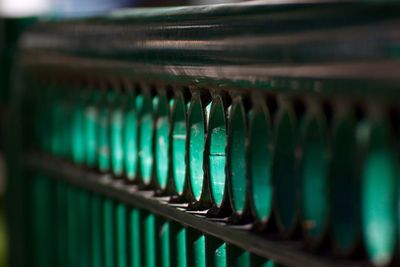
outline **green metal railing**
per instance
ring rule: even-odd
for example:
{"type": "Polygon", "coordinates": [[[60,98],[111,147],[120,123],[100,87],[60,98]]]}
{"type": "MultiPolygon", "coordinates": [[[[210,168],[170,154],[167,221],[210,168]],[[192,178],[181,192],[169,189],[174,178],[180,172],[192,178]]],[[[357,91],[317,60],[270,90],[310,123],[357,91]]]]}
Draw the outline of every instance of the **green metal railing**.
{"type": "Polygon", "coordinates": [[[19,52],[21,95],[16,95],[15,110],[18,115],[13,129],[22,135],[21,139],[14,138],[21,148],[14,157],[20,162],[21,173],[14,178],[9,190],[25,204],[21,217],[10,217],[11,222],[19,222],[13,233],[23,228],[26,234],[25,238],[12,236],[11,242],[23,240],[20,254],[27,258],[25,265],[14,259],[13,266],[366,266],[397,266],[399,253],[398,172],[399,98],[398,51],[399,5],[395,3],[356,2],[296,3],[282,4],[251,3],[221,6],[117,11],[108,17],[83,20],[41,22],[25,34],[19,52]]]}

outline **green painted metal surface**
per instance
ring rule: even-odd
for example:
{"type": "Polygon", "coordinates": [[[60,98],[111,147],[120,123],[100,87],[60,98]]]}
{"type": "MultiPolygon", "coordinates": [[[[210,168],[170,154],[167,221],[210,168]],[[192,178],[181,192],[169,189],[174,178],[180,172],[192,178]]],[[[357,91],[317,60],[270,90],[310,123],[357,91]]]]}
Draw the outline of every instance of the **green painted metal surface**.
{"type": "Polygon", "coordinates": [[[79,240],[78,223],[78,218],[76,213],[77,201],[77,192],[75,188],[69,185],[67,188],[67,230],[68,236],[66,241],[68,245],[67,250],[68,260],[67,258],[68,266],[79,266],[78,257],[79,253],[78,246],[79,240]]]}
{"type": "Polygon", "coordinates": [[[168,181],[170,158],[169,160],[170,142],[170,106],[170,102],[165,94],[159,96],[157,111],[156,129],[155,140],[155,151],[156,169],[157,183],[161,189],[165,189],[168,181]]]}
{"type": "Polygon", "coordinates": [[[182,226],[175,222],[172,222],[170,226],[170,251],[171,255],[170,257],[171,261],[171,265],[178,267],[184,267],[188,266],[187,263],[187,255],[188,255],[186,246],[187,234],[187,229],[183,226],[182,226]]]}
{"type": "Polygon", "coordinates": [[[133,180],[137,176],[138,160],[138,150],[139,152],[138,143],[138,115],[136,111],[136,102],[140,97],[135,99],[131,92],[127,95],[127,100],[125,115],[124,139],[125,167],[125,175],[129,180],[133,180]]]}
{"type": "Polygon", "coordinates": [[[355,248],[359,233],[359,191],[357,185],[357,177],[355,167],[352,161],[355,157],[356,150],[355,127],[355,123],[353,114],[348,114],[344,109],[342,114],[338,114],[335,119],[332,146],[333,149],[332,154],[330,187],[332,222],[332,233],[336,250],[341,254],[347,254],[355,248]]]}
{"type": "Polygon", "coordinates": [[[10,181],[14,189],[13,200],[29,198],[29,203],[12,205],[24,211],[12,211],[19,222],[11,231],[21,241],[26,230],[30,250],[24,266],[278,266],[279,262],[320,266],[338,260],[338,266],[357,263],[379,266],[396,265],[398,256],[398,131],[398,43],[395,37],[400,24],[398,3],[319,3],[265,4],[246,3],[235,5],[117,12],[106,18],[41,23],[31,30],[20,45],[23,101],[19,102],[17,89],[15,100],[20,117],[15,120],[23,140],[17,161],[25,162],[25,155],[33,150],[42,157],[38,161],[50,158],[60,167],[59,173],[68,173],[69,168],[79,174],[75,179],[57,177],[58,173],[32,175],[28,172],[10,181]],[[107,83],[108,76],[124,85],[124,91],[107,83]],[[237,214],[244,216],[246,225],[237,225],[237,214]],[[109,85],[100,90],[96,84],[109,85]]]}
{"type": "Polygon", "coordinates": [[[98,125],[97,121],[99,118],[99,112],[98,103],[100,99],[101,94],[97,90],[93,90],[90,94],[84,113],[85,137],[86,162],[86,164],[89,168],[93,168],[96,166],[98,157],[97,158],[98,140],[98,125]]]}
{"type": "Polygon", "coordinates": [[[206,254],[207,266],[210,266],[223,267],[227,266],[227,264],[226,243],[211,236],[207,236],[206,239],[206,254]]]}
{"type": "Polygon", "coordinates": [[[78,241],[77,243],[80,257],[78,258],[79,266],[90,266],[90,247],[91,243],[90,236],[90,228],[91,228],[89,212],[90,210],[90,201],[89,196],[87,192],[83,190],[78,190],[78,201],[77,205],[78,211],[78,241]]]}
{"type": "Polygon", "coordinates": [[[102,199],[99,195],[95,194],[91,194],[90,221],[90,226],[91,224],[90,230],[91,258],[91,265],[94,267],[101,267],[103,262],[102,259],[103,252],[102,254],[103,228],[102,205],[102,199]]]}
{"type": "Polygon", "coordinates": [[[246,113],[240,99],[235,101],[230,109],[227,146],[228,173],[230,181],[229,184],[230,188],[229,188],[233,209],[239,214],[241,214],[245,208],[247,197],[247,162],[247,143],[246,143],[248,131],[247,124],[246,113]]]}
{"type": "Polygon", "coordinates": [[[115,206],[113,200],[106,198],[104,198],[102,203],[103,227],[103,267],[110,267],[115,266],[116,255],[115,254],[115,223],[114,218],[115,206]]]}
{"type": "Polygon", "coordinates": [[[204,103],[201,101],[200,97],[192,97],[188,113],[188,141],[189,175],[189,179],[191,186],[192,192],[196,200],[200,200],[203,189],[205,174],[203,167],[204,162],[204,158],[206,125],[207,118],[205,117],[207,112],[204,107],[204,103]]]}
{"type": "Polygon", "coordinates": [[[123,136],[125,121],[125,112],[124,114],[125,99],[121,92],[117,92],[115,97],[110,118],[111,122],[110,129],[111,129],[110,133],[111,145],[111,162],[112,170],[115,175],[119,177],[123,174],[124,168],[124,156],[125,158],[124,149],[124,136],[123,136]]]}
{"type": "Polygon", "coordinates": [[[205,235],[204,235],[196,230],[189,228],[186,233],[187,235],[186,240],[187,264],[188,266],[201,267],[205,267],[206,265],[206,252],[205,239],[205,235]]]}
{"type": "Polygon", "coordinates": [[[328,222],[329,210],[329,192],[328,169],[329,164],[328,160],[326,138],[326,123],[320,110],[307,114],[302,124],[303,146],[304,148],[302,166],[302,197],[302,209],[304,220],[303,227],[310,241],[321,241],[326,230],[328,222]]]}
{"type": "Polygon", "coordinates": [[[64,125],[64,121],[63,117],[67,113],[66,104],[62,100],[63,96],[63,92],[57,90],[52,91],[52,102],[50,107],[52,116],[51,117],[51,128],[52,133],[51,148],[52,153],[60,157],[65,154],[64,149],[69,145],[63,137],[64,125]]]}
{"type": "Polygon", "coordinates": [[[275,263],[274,261],[257,256],[258,255],[251,254],[251,266],[254,267],[277,267],[282,265],[280,265],[275,263]]]}
{"type": "Polygon", "coordinates": [[[170,267],[171,265],[170,252],[170,222],[162,218],[158,217],[156,219],[156,250],[155,255],[159,255],[160,256],[156,257],[157,264],[155,265],[165,267],[170,267]]]}
{"type": "Polygon", "coordinates": [[[128,260],[127,253],[128,253],[127,246],[128,246],[127,241],[127,212],[126,205],[122,203],[118,203],[116,206],[116,213],[115,217],[116,221],[115,223],[116,235],[116,247],[115,245],[116,252],[117,262],[116,266],[121,267],[127,267],[128,265],[127,258],[128,260]]]}
{"type": "Polygon", "coordinates": [[[68,205],[67,200],[67,185],[59,181],[55,186],[56,206],[55,217],[56,221],[55,226],[57,227],[55,235],[56,243],[56,257],[57,259],[55,265],[62,267],[67,267],[67,260],[66,253],[68,248],[66,242],[68,238],[67,233],[67,213],[66,213],[68,205]]]}
{"type": "Polygon", "coordinates": [[[250,253],[242,250],[233,245],[229,244],[228,244],[226,249],[227,253],[227,266],[238,267],[249,267],[250,265],[250,253]]]}
{"type": "Polygon", "coordinates": [[[51,185],[48,179],[41,175],[37,175],[32,181],[31,210],[32,214],[34,214],[32,222],[32,234],[33,244],[37,244],[32,249],[33,262],[32,263],[33,266],[50,266],[53,264],[50,252],[53,246],[52,242],[54,240],[51,235],[52,223],[52,214],[50,213],[52,201],[51,200],[51,185]]]}
{"type": "Polygon", "coordinates": [[[141,244],[142,236],[143,234],[141,230],[141,214],[139,210],[135,208],[131,208],[129,212],[129,218],[128,222],[129,228],[129,244],[130,242],[129,251],[129,256],[130,254],[129,262],[131,267],[137,267],[141,266],[142,258],[142,256],[141,251],[144,249],[141,244]]]}
{"type": "Polygon", "coordinates": [[[178,194],[182,194],[183,193],[186,177],[186,150],[187,128],[186,124],[187,118],[187,113],[186,104],[184,100],[183,95],[177,95],[174,100],[174,104],[172,114],[172,170],[175,189],[178,194]]]}
{"type": "Polygon", "coordinates": [[[104,172],[109,171],[111,167],[110,136],[110,106],[113,100],[114,96],[113,92],[103,92],[102,95],[101,100],[99,103],[98,134],[98,167],[100,171],[104,172]]]}
{"type": "Polygon", "coordinates": [[[147,94],[143,94],[145,95],[140,96],[141,100],[139,100],[142,104],[137,105],[138,111],[140,118],[140,123],[139,130],[140,128],[139,145],[139,158],[141,174],[141,179],[145,184],[149,184],[151,180],[154,162],[153,157],[153,143],[154,127],[153,120],[154,116],[153,103],[153,99],[147,94]]]}
{"type": "Polygon", "coordinates": [[[249,167],[250,189],[252,204],[254,208],[255,214],[259,220],[264,221],[268,220],[270,218],[272,210],[272,196],[273,192],[271,172],[272,166],[272,162],[273,136],[271,127],[270,117],[266,106],[257,106],[250,112],[250,121],[249,138],[250,142],[249,147],[249,167]]]}
{"type": "Polygon", "coordinates": [[[278,265],[272,261],[252,254],[237,247],[194,229],[184,227],[176,222],[172,222],[148,212],[134,208],[129,208],[126,204],[115,201],[61,182],[56,182],[51,178],[39,174],[32,180],[31,203],[32,213],[31,244],[41,244],[31,251],[32,266],[151,266],[266,266],[270,267],[278,265]]]}
{"type": "Polygon", "coordinates": [[[377,118],[373,118],[368,122],[366,121],[359,126],[357,137],[362,140],[366,148],[366,156],[361,176],[362,229],[368,255],[371,261],[378,266],[388,265],[394,256],[397,239],[396,232],[398,199],[396,195],[398,191],[398,176],[395,152],[393,148],[393,141],[390,135],[390,130],[389,123],[381,117],[377,116],[377,118]]]}
{"type": "MultiPolygon", "coordinates": [[[[362,232],[370,262],[378,264],[390,262],[393,256],[396,226],[396,167],[394,154],[386,143],[392,130],[387,126],[377,125],[373,118],[366,117],[365,121],[357,122],[345,108],[333,118],[332,158],[327,158],[325,139],[326,126],[320,109],[309,109],[301,119],[299,132],[294,122],[295,112],[286,102],[280,104],[274,118],[276,128],[272,128],[267,107],[259,102],[246,112],[240,101],[235,100],[231,107],[225,107],[221,96],[215,96],[207,106],[198,103],[198,113],[194,113],[194,104],[190,102],[188,111],[192,116],[193,122],[207,127],[199,130],[210,134],[190,135],[191,127],[187,127],[184,132],[190,138],[184,142],[185,148],[190,147],[190,140],[202,139],[205,143],[199,143],[199,152],[182,160],[183,166],[190,168],[190,160],[203,156],[210,165],[200,165],[210,176],[209,184],[216,207],[221,207],[223,200],[229,197],[235,211],[239,214],[243,210],[248,192],[253,213],[262,227],[269,223],[273,199],[281,236],[289,237],[293,227],[297,226],[298,213],[302,211],[302,226],[307,236],[307,241],[317,246],[323,239],[328,223],[331,223],[334,253],[342,255],[351,254],[360,240],[362,232]],[[353,170],[355,158],[364,164],[360,174],[353,170]],[[225,170],[230,176],[231,193],[227,195],[225,170]],[[298,176],[300,180],[287,174],[288,170],[298,176]],[[377,226],[377,219],[380,225],[387,225],[384,230],[377,226]],[[248,177],[247,180],[234,180],[241,176],[248,177]],[[302,202],[293,203],[293,196],[302,202]],[[327,222],[328,214],[332,214],[332,220],[327,222]],[[302,154],[292,153],[300,148],[302,154]],[[379,183],[374,182],[379,172],[379,183]],[[353,147],[355,151],[349,152],[348,147],[353,147]],[[344,194],[346,198],[334,198],[344,194]],[[377,227],[374,231],[368,230],[373,226],[377,227]],[[351,196],[353,203],[346,202],[351,196]],[[241,158],[235,162],[232,157],[241,158]],[[380,193],[374,191],[381,187],[380,193]],[[321,201],[314,201],[317,196],[321,201]],[[218,173],[223,176],[212,176],[218,173]]],[[[125,205],[108,198],[100,198],[73,186],[66,187],[65,192],[57,184],[54,188],[60,195],[55,198],[55,205],[66,206],[65,227],[60,220],[56,224],[66,229],[66,264],[88,265],[155,266],[161,262],[154,255],[158,251],[170,266],[177,262],[182,265],[203,265],[210,261],[229,264],[230,257],[216,257],[223,252],[210,252],[207,237],[175,222],[167,222],[144,210],[129,209],[129,214],[124,215],[125,205]],[[205,248],[205,262],[201,261],[202,249],[203,243],[205,248]],[[65,194],[66,204],[60,199],[65,194]]],[[[93,107],[107,111],[107,127],[102,129],[111,150],[108,172],[119,178],[126,170],[127,165],[119,164],[121,171],[115,172],[113,165],[113,146],[125,150],[126,155],[133,152],[123,146],[125,123],[117,123],[117,143],[113,142],[113,113],[116,109],[120,115],[125,108],[115,109],[114,105],[125,107],[121,102],[116,101],[115,94],[103,94],[103,102],[94,102],[89,90],[83,92],[79,103],[74,103],[75,95],[64,96],[57,87],[43,87],[41,99],[47,100],[39,107],[35,107],[35,121],[45,129],[36,130],[36,138],[44,150],[60,158],[65,157],[62,148],[65,127],[70,130],[69,139],[73,147],[74,128],[80,126],[81,139],[90,141],[91,136],[101,137],[100,120],[90,121],[85,112],[93,107]],[[82,121],[75,116],[61,116],[69,110],[78,110],[83,117],[82,121]],[[91,124],[92,135],[85,133],[91,124]]],[[[197,186],[190,176],[186,177],[193,194],[199,201],[205,183],[200,176],[197,186]]],[[[152,107],[158,108],[162,100],[167,109],[175,107],[165,98],[148,96],[152,107]]],[[[75,164],[80,165],[87,160],[88,151],[96,151],[94,146],[89,146],[84,142],[82,163],[75,158],[75,164]]],[[[157,125],[158,114],[152,112],[149,125],[157,125]]],[[[62,256],[58,248],[52,261],[58,262],[62,256]]],[[[143,95],[131,99],[140,107],[143,95]]],[[[239,252],[237,262],[247,261],[248,256],[242,256],[239,252]]],[[[226,244],[222,242],[216,251],[224,251],[226,244]]],[[[167,136],[173,131],[168,129],[166,141],[173,142],[172,138],[167,136]]],[[[140,113],[134,108],[132,112],[136,118],[140,113]]],[[[156,188],[160,187],[158,179],[156,185],[146,185],[156,188]]],[[[57,236],[59,230],[53,228],[53,235],[57,236]]],[[[73,148],[70,159],[74,160],[73,148]]],[[[136,150],[138,159],[140,150],[136,150]]],[[[98,158],[99,170],[101,165],[98,158]]]]}
{"type": "Polygon", "coordinates": [[[156,248],[155,239],[156,241],[155,224],[155,215],[147,212],[141,211],[141,230],[142,234],[141,236],[142,258],[141,256],[142,262],[142,266],[154,267],[156,263],[156,258],[154,255],[156,248]]]}
{"type": "Polygon", "coordinates": [[[297,165],[294,151],[295,151],[297,140],[297,128],[295,115],[293,109],[289,106],[285,106],[276,114],[275,151],[273,166],[273,172],[274,194],[275,203],[278,226],[283,233],[290,234],[296,226],[299,214],[298,203],[298,175],[296,167],[297,165]]]}
{"type": "Polygon", "coordinates": [[[208,154],[210,177],[210,186],[212,195],[214,202],[217,206],[221,205],[225,195],[226,173],[225,174],[226,156],[226,132],[227,130],[225,108],[222,101],[221,97],[216,97],[213,101],[211,105],[210,115],[208,124],[209,142],[207,149],[208,149],[208,154]]]}
{"type": "Polygon", "coordinates": [[[85,159],[85,138],[84,140],[85,135],[84,114],[84,105],[85,97],[79,91],[75,91],[71,100],[72,104],[71,134],[72,144],[71,142],[72,156],[73,161],[77,164],[83,164],[85,159]]]}
{"type": "MultiPolygon", "coordinates": [[[[52,92],[50,87],[46,87],[45,89],[44,87],[43,94],[41,95],[43,103],[40,108],[39,106],[40,112],[40,121],[39,123],[41,130],[37,131],[41,134],[40,141],[41,139],[41,147],[46,151],[50,151],[51,147],[51,136],[52,132],[51,125],[48,120],[48,118],[46,114],[50,114],[51,100],[52,92]]],[[[71,137],[71,153],[72,151],[72,135],[71,137]]],[[[72,127],[67,128],[69,129],[70,133],[72,132],[72,127]]],[[[71,155],[72,157],[72,152],[71,155]]]]}

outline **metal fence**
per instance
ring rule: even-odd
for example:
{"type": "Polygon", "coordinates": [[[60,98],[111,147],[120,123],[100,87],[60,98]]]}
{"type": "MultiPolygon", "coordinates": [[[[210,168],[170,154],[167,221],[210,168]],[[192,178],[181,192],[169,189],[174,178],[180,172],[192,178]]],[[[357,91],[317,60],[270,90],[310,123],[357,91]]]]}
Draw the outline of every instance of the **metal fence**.
{"type": "Polygon", "coordinates": [[[14,119],[12,128],[16,164],[10,184],[12,266],[377,266],[398,265],[398,225],[399,77],[399,5],[395,3],[343,2],[316,3],[304,2],[262,4],[249,2],[241,4],[157,9],[120,10],[107,17],[84,20],[53,21],[39,23],[24,34],[19,51],[19,70],[15,87],[14,119]]]}

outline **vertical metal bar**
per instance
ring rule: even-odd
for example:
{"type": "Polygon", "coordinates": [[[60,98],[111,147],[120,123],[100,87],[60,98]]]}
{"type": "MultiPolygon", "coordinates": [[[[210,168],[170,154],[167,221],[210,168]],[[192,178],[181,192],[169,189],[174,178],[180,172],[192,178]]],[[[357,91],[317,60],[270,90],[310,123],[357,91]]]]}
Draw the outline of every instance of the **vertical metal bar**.
{"type": "Polygon", "coordinates": [[[135,208],[131,208],[129,212],[129,221],[128,225],[129,235],[129,259],[130,267],[140,267],[142,262],[141,257],[142,246],[141,248],[142,233],[140,227],[140,215],[141,215],[139,210],[135,208]]]}
{"type": "Polygon", "coordinates": [[[272,184],[273,136],[271,126],[271,119],[267,108],[264,102],[255,104],[251,112],[250,118],[249,143],[249,158],[250,200],[254,216],[259,223],[264,223],[268,222],[272,214],[272,205],[273,189],[272,184]]]}
{"type": "Polygon", "coordinates": [[[82,215],[83,215],[81,199],[82,190],[78,187],[77,187],[73,190],[75,190],[75,194],[74,209],[75,214],[74,219],[75,231],[74,236],[75,234],[75,252],[74,257],[78,267],[83,267],[83,260],[84,250],[83,252],[84,247],[82,235],[83,231],[82,215]]]}
{"type": "MultiPolygon", "coordinates": [[[[110,135],[111,162],[112,171],[115,176],[119,177],[123,174],[124,160],[124,156],[123,141],[124,143],[123,136],[123,129],[125,121],[124,107],[125,101],[124,95],[120,92],[116,92],[116,94],[112,106],[111,116],[110,135]]],[[[129,153],[131,151],[126,151],[129,153]]]]}
{"type": "Polygon", "coordinates": [[[248,170],[247,166],[248,162],[247,153],[247,146],[248,130],[247,115],[241,96],[236,96],[229,112],[227,147],[227,155],[228,185],[230,198],[233,210],[236,215],[240,216],[247,210],[248,204],[248,188],[247,184],[248,170]]]}
{"type": "Polygon", "coordinates": [[[98,103],[101,93],[97,90],[93,90],[84,111],[85,112],[84,116],[85,122],[85,138],[86,160],[86,165],[90,168],[94,168],[97,162],[97,152],[98,140],[97,129],[98,131],[97,125],[97,121],[99,118],[99,114],[98,103]]]}
{"type": "Polygon", "coordinates": [[[111,163],[110,160],[110,139],[109,135],[110,135],[109,129],[110,123],[110,112],[109,103],[112,99],[113,96],[111,92],[107,92],[102,94],[101,100],[98,105],[99,109],[98,130],[98,167],[101,172],[105,172],[109,171],[111,163]]]}
{"type": "Polygon", "coordinates": [[[210,198],[208,189],[205,178],[206,177],[204,159],[206,136],[206,132],[209,113],[211,105],[209,103],[210,99],[203,99],[200,93],[201,92],[193,91],[188,112],[188,138],[187,142],[188,166],[188,178],[192,196],[197,201],[202,201],[203,206],[208,206],[210,203],[210,198]]]}
{"type": "Polygon", "coordinates": [[[123,132],[124,137],[125,169],[125,174],[127,179],[131,181],[137,177],[138,157],[138,150],[139,152],[138,143],[138,114],[136,110],[136,100],[134,97],[132,92],[129,92],[127,98],[127,104],[125,108],[125,119],[124,134],[123,132]]]}
{"type": "Polygon", "coordinates": [[[75,164],[83,164],[85,160],[85,136],[84,132],[85,128],[84,121],[84,102],[85,100],[79,92],[75,91],[72,99],[73,103],[71,123],[72,151],[72,158],[75,164]]]}
{"type": "Polygon", "coordinates": [[[187,114],[187,105],[184,98],[183,94],[179,91],[174,98],[174,103],[172,111],[172,123],[171,127],[172,135],[172,141],[171,145],[172,153],[172,175],[174,184],[174,188],[177,194],[181,195],[183,192],[186,179],[186,144],[187,132],[186,128],[187,114]]]}
{"type": "Polygon", "coordinates": [[[169,267],[171,266],[170,257],[170,222],[162,218],[158,217],[156,219],[156,251],[155,255],[156,259],[156,265],[159,266],[165,267],[169,267]]]}
{"type": "Polygon", "coordinates": [[[295,231],[298,224],[299,212],[299,186],[297,168],[295,153],[297,142],[297,122],[293,108],[290,102],[282,100],[278,111],[275,118],[276,124],[275,146],[273,168],[274,200],[274,206],[278,228],[281,235],[288,238],[295,231]]]}
{"type": "Polygon", "coordinates": [[[211,194],[214,204],[218,208],[222,208],[223,202],[227,199],[226,178],[226,147],[227,139],[226,135],[227,131],[227,117],[224,102],[221,96],[217,95],[212,99],[209,121],[207,131],[206,149],[209,171],[210,184],[211,194]]]}
{"type": "Polygon", "coordinates": [[[212,236],[207,235],[206,238],[206,265],[209,267],[226,267],[227,265],[227,260],[226,243],[212,236]]]}
{"type": "Polygon", "coordinates": [[[78,190],[78,204],[76,208],[78,211],[78,220],[79,232],[78,230],[79,239],[78,243],[79,243],[80,262],[80,266],[90,266],[90,247],[89,249],[90,241],[90,235],[89,214],[90,206],[89,197],[87,192],[83,190],[78,190]]]}
{"type": "Polygon", "coordinates": [[[127,235],[126,231],[127,227],[126,221],[127,223],[126,213],[127,215],[126,205],[122,203],[118,203],[116,206],[116,226],[115,224],[116,230],[116,249],[117,263],[117,267],[126,267],[127,265],[127,235]]]}
{"type": "Polygon", "coordinates": [[[331,224],[331,230],[334,253],[342,256],[351,254],[355,249],[359,240],[359,199],[358,180],[354,160],[356,157],[355,116],[351,110],[345,106],[340,106],[340,112],[335,115],[333,123],[332,145],[332,156],[330,168],[330,184],[331,224]]]}
{"type": "Polygon", "coordinates": [[[165,92],[159,94],[159,99],[157,107],[157,113],[155,127],[155,163],[157,182],[158,187],[162,190],[166,188],[168,180],[170,168],[170,160],[169,156],[170,146],[170,115],[171,111],[170,107],[170,103],[165,92]]]}
{"type": "Polygon", "coordinates": [[[103,267],[114,267],[115,260],[114,253],[114,204],[112,200],[108,198],[104,198],[103,203],[103,234],[104,238],[103,249],[103,267]]]}
{"type": "Polygon", "coordinates": [[[68,214],[66,213],[68,205],[67,204],[67,188],[65,184],[60,181],[56,186],[56,199],[57,204],[56,217],[57,232],[56,236],[57,246],[57,264],[55,265],[62,267],[67,266],[67,242],[66,244],[67,238],[67,218],[68,214]]]}
{"type": "Polygon", "coordinates": [[[153,102],[154,100],[148,92],[142,92],[144,93],[136,98],[142,99],[140,107],[138,104],[138,111],[140,115],[139,138],[139,160],[141,175],[141,179],[144,184],[148,185],[151,181],[154,161],[153,158],[153,145],[154,125],[153,102]]]}
{"type": "Polygon", "coordinates": [[[363,156],[361,183],[361,201],[362,227],[364,242],[368,258],[371,262],[377,266],[386,266],[390,264],[396,252],[396,248],[398,217],[398,177],[396,157],[396,151],[390,125],[385,115],[376,110],[372,110],[368,118],[358,124],[357,138],[360,145],[360,151],[363,156]]]}
{"type": "Polygon", "coordinates": [[[63,143],[63,123],[64,117],[66,112],[62,97],[62,92],[54,87],[53,97],[53,101],[51,104],[51,123],[52,127],[51,140],[51,150],[53,155],[58,156],[62,156],[64,147],[66,144],[63,143]]]}
{"type": "Polygon", "coordinates": [[[143,258],[142,266],[145,267],[154,267],[155,265],[155,254],[156,250],[155,237],[155,216],[154,214],[143,211],[141,211],[141,229],[142,237],[141,241],[142,241],[141,247],[143,248],[142,253],[142,260],[143,258]]]}
{"type": "Polygon", "coordinates": [[[200,232],[194,229],[188,227],[187,232],[187,243],[186,247],[187,257],[187,266],[200,267],[205,267],[206,265],[206,259],[205,236],[200,232]]]}
{"type": "Polygon", "coordinates": [[[326,134],[326,123],[322,113],[316,105],[310,105],[303,121],[301,130],[302,134],[302,138],[303,154],[301,164],[301,192],[302,214],[303,221],[302,224],[303,231],[308,245],[313,248],[318,247],[324,239],[327,230],[329,213],[329,195],[328,172],[328,162],[326,134]]]}
{"type": "Polygon", "coordinates": [[[186,229],[182,226],[175,222],[171,222],[171,226],[170,230],[171,236],[170,242],[171,260],[171,266],[184,267],[188,266],[187,265],[187,260],[186,255],[187,257],[186,248],[186,229]]]}
{"type": "Polygon", "coordinates": [[[231,244],[227,244],[227,256],[228,262],[227,266],[230,267],[250,267],[250,253],[239,248],[231,244]]]}
{"type": "Polygon", "coordinates": [[[73,157],[71,155],[72,153],[72,148],[71,150],[72,145],[71,126],[72,108],[73,106],[70,100],[71,96],[71,93],[67,91],[64,94],[63,104],[65,112],[63,117],[62,120],[62,142],[64,146],[62,150],[62,157],[65,159],[69,160],[73,157]]]}
{"type": "Polygon", "coordinates": [[[90,222],[91,227],[90,232],[91,230],[91,267],[98,267],[102,266],[102,247],[103,243],[102,234],[103,225],[102,206],[102,198],[96,194],[92,194],[91,197],[91,224],[90,222]]]}
{"type": "Polygon", "coordinates": [[[78,266],[76,259],[77,252],[77,248],[76,243],[77,245],[76,237],[77,233],[76,220],[76,195],[75,188],[70,185],[68,185],[67,190],[67,215],[67,226],[68,230],[67,239],[68,249],[67,247],[68,257],[68,266],[78,266]]]}
{"type": "Polygon", "coordinates": [[[43,98],[41,102],[44,105],[39,109],[41,110],[40,119],[40,125],[39,127],[41,128],[40,132],[41,136],[39,137],[41,140],[41,146],[44,151],[50,151],[51,145],[50,141],[51,139],[51,126],[49,118],[50,111],[51,95],[51,90],[48,86],[43,89],[43,98]]]}
{"type": "Polygon", "coordinates": [[[33,178],[32,193],[32,202],[33,206],[32,210],[33,218],[32,222],[33,232],[33,242],[34,246],[32,255],[34,256],[33,265],[39,267],[45,267],[53,265],[52,258],[54,254],[52,254],[52,247],[51,233],[52,221],[50,191],[50,187],[49,182],[44,176],[38,175],[33,178]]]}
{"type": "Polygon", "coordinates": [[[56,198],[55,191],[56,181],[50,177],[46,176],[46,180],[48,188],[47,195],[47,217],[48,241],[49,250],[47,251],[49,260],[49,265],[52,266],[56,265],[57,261],[57,249],[56,251],[57,245],[56,238],[57,234],[57,230],[55,222],[56,210],[57,207],[56,202],[56,198]]]}
{"type": "Polygon", "coordinates": [[[277,265],[274,261],[255,255],[256,254],[251,254],[250,259],[251,263],[251,267],[278,267],[278,263],[277,265]]]}

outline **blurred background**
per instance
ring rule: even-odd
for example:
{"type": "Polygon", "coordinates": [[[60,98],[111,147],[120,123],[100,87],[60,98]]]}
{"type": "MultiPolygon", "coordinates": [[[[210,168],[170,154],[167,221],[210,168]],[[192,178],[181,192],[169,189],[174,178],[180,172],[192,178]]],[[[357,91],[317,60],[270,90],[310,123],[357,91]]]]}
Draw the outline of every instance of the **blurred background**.
{"type": "Polygon", "coordinates": [[[162,6],[200,5],[209,4],[215,4],[241,2],[238,0],[167,0],[169,1],[161,0],[84,0],[86,1],[78,0],[0,0],[0,16],[5,17],[20,17],[50,15],[65,17],[71,17],[97,15],[108,12],[113,9],[127,7],[139,7],[162,6]]]}

